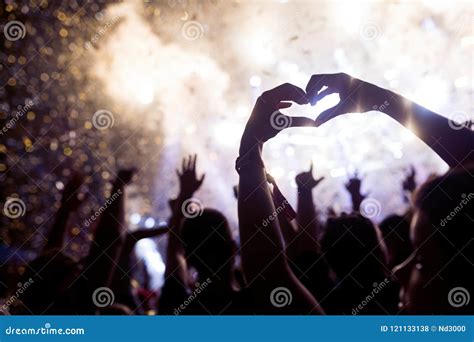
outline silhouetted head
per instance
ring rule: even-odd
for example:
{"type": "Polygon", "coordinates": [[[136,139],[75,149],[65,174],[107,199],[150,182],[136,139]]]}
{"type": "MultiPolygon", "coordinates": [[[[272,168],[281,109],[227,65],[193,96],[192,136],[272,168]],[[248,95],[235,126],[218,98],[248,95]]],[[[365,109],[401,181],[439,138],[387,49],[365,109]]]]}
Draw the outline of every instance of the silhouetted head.
{"type": "Polygon", "coordinates": [[[379,225],[383,240],[387,249],[388,266],[392,268],[401,263],[409,257],[412,251],[412,248],[410,238],[410,218],[406,216],[390,215],[383,220],[379,225]]]}
{"type": "Polygon", "coordinates": [[[215,273],[226,273],[231,271],[234,263],[234,256],[236,249],[227,220],[223,214],[216,210],[212,209],[204,209],[201,215],[194,218],[187,218],[183,221],[181,235],[185,248],[185,253],[188,263],[196,269],[200,276],[212,275],[215,273]]]}
{"type": "Polygon", "coordinates": [[[411,226],[411,239],[415,251],[410,258],[396,268],[396,276],[402,283],[402,300],[408,313],[444,314],[449,313],[472,313],[474,305],[472,298],[468,304],[468,298],[474,295],[473,265],[474,261],[474,184],[473,180],[474,166],[449,170],[445,175],[429,180],[418,189],[415,195],[415,211],[411,226]]]}
{"type": "Polygon", "coordinates": [[[78,266],[71,258],[65,255],[58,249],[53,249],[43,254],[29,263],[26,267],[26,270],[22,277],[21,283],[24,288],[28,284],[20,297],[26,309],[24,313],[41,314],[63,314],[77,309],[71,305],[75,299],[76,294],[74,292],[75,288],[70,286],[75,280],[78,274],[78,266]]]}
{"type": "Polygon", "coordinates": [[[380,240],[380,235],[377,228],[369,219],[364,217],[359,214],[353,214],[347,215],[345,214],[339,217],[327,219],[326,230],[322,238],[322,245],[323,251],[330,266],[340,279],[346,277],[349,273],[366,276],[365,279],[356,279],[362,281],[371,281],[385,274],[383,266],[386,262],[383,245],[380,240]]]}

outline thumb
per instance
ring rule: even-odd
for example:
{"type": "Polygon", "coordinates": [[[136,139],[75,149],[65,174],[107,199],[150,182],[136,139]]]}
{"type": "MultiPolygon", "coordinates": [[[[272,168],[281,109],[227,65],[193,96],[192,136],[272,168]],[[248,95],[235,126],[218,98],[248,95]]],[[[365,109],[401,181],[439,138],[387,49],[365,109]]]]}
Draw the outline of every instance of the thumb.
{"type": "Polygon", "coordinates": [[[340,115],[345,113],[343,104],[339,104],[326,110],[319,114],[315,121],[316,128],[328,121],[340,115]]]}
{"type": "Polygon", "coordinates": [[[314,120],[311,119],[306,117],[289,117],[290,119],[288,128],[289,127],[315,127],[315,123],[314,120]]]}

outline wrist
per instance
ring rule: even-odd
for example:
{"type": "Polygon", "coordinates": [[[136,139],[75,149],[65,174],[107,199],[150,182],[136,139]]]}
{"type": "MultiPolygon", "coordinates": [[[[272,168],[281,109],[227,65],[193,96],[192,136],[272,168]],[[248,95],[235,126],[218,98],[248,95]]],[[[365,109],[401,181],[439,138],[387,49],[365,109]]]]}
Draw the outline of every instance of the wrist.
{"type": "Polygon", "coordinates": [[[297,185],[297,190],[298,194],[311,194],[313,189],[314,188],[307,187],[303,185],[297,185]]]}
{"type": "Polygon", "coordinates": [[[239,156],[243,156],[249,153],[256,154],[261,154],[263,147],[263,143],[253,134],[248,130],[246,129],[242,136],[240,144],[239,152],[239,156]]]}
{"type": "Polygon", "coordinates": [[[402,122],[406,120],[406,116],[411,106],[412,102],[408,100],[402,96],[390,90],[378,87],[376,87],[377,89],[378,98],[380,98],[382,102],[378,109],[380,111],[397,121],[402,122]]]}
{"type": "Polygon", "coordinates": [[[180,204],[186,200],[193,197],[194,193],[195,192],[190,191],[180,190],[180,191],[176,200],[180,204]]]}

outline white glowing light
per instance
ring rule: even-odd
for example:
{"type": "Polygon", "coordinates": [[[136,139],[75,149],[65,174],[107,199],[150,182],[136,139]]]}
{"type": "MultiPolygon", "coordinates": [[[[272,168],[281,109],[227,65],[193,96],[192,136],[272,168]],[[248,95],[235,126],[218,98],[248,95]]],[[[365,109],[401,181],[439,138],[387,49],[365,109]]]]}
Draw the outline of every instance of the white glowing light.
{"type": "Polygon", "coordinates": [[[241,127],[235,124],[227,122],[220,122],[214,126],[213,132],[214,132],[213,136],[218,143],[227,146],[234,146],[239,141],[241,134],[241,127]]]}
{"type": "Polygon", "coordinates": [[[469,78],[466,76],[462,76],[458,78],[457,78],[454,83],[456,88],[463,88],[468,86],[469,84],[469,78]]]}
{"type": "Polygon", "coordinates": [[[138,224],[140,222],[141,218],[140,214],[136,213],[134,213],[130,215],[130,223],[134,225],[138,224]]]}
{"type": "Polygon", "coordinates": [[[60,182],[62,181],[57,181],[55,184],[56,188],[61,191],[62,190],[64,189],[64,183],[60,182]]]}
{"type": "Polygon", "coordinates": [[[270,175],[277,179],[281,178],[285,173],[285,169],[281,167],[277,166],[278,167],[273,167],[270,172],[270,175]]]}
{"type": "Polygon", "coordinates": [[[152,103],[152,102],[154,98],[154,91],[152,83],[149,80],[148,82],[144,81],[144,83],[137,87],[137,98],[139,102],[145,105],[148,104],[152,103]]]}
{"type": "Polygon", "coordinates": [[[257,75],[254,75],[250,77],[249,82],[250,86],[254,88],[257,88],[261,86],[262,82],[261,78],[257,75]]]}
{"type": "Polygon", "coordinates": [[[344,27],[348,31],[346,32],[354,33],[359,31],[360,27],[363,22],[363,17],[367,6],[368,5],[362,2],[352,1],[344,0],[346,1],[338,1],[333,3],[334,9],[334,17],[337,18],[336,22],[344,27]]]}
{"type": "Polygon", "coordinates": [[[144,224],[146,228],[150,228],[154,227],[155,223],[155,219],[150,217],[146,219],[144,224]]]}
{"type": "Polygon", "coordinates": [[[345,168],[341,167],[339,168],[335,168],[330,171],[330,173],[331,177],[336,178],[345,176],[347,173],[345,168]]]}
{"type": "Polygon", "coordinates": [[[157,290],[163,285],[164,277],[165,265],[161,256],[157,249],[156,244],[152,239],[146,238],[138,241],[135,248],[135,252],[138,258],[144,261],[146,267],[150,277],[150,285],[153,290],[157,290]]]}
{"type": "Polygon", "coordinates": [[[417,102],[424,106],[431,109],[438,110],[448,101],[449,97],[449,90],[448,86],[446,82],[440,79],[435,77],[430,76],[425,78],[421,84],[417,86],[414,98],[417,102]]]}
{"type": "Polygon", "coordinates": [[[289,146],[285,148],[285,154],[288,156],[294,156],[295,152],[294,148],[290,146],[289,146]]]}

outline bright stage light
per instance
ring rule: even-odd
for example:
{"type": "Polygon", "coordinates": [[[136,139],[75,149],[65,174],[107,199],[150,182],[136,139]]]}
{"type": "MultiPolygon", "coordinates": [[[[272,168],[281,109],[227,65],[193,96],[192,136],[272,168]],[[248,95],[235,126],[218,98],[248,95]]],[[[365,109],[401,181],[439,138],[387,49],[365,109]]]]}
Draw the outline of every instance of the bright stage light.
{"type": "Polygon", "coordinates": [[[140,214],[136,213],[132,213],[130,216],[129,220],[131,224],[136,225],[141,221],[141,217],[140,214]]]}
{"type": "Polygon", "coordinates": [[[257,75],[254,75],[250,77],[249,82],[250,86],[254,88],[257,88],[261,86],[262,82],[261,78],[257,75]]]}
{"type": "Polygon", "coordinates": [[[155,223],[155,219],[150,217],[146,219],[144,224],[146,228],[150,228],[154,227],[155,223]]]}

